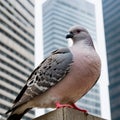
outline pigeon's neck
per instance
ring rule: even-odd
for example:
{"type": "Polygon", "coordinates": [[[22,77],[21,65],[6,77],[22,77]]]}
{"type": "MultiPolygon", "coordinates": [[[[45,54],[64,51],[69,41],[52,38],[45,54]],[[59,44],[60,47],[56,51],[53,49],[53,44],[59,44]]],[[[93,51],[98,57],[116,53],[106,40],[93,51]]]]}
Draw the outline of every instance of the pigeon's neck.
{"type": "Polygon", "coordinates": [[[86,38],[88,39],[82,39],[75,42],[74,43],[75,46],[78,47],[76,46],[80,47],[80,46],[94,48],[95,50],[94,45],[92,41],[91,37],[86,38]]]}
{"type": "Polygon", "coordinates": [[[95,49],[94,46],[93,42],[91,37],[88,37],[85,41],[88,46],[90,46],[95,49]]]}

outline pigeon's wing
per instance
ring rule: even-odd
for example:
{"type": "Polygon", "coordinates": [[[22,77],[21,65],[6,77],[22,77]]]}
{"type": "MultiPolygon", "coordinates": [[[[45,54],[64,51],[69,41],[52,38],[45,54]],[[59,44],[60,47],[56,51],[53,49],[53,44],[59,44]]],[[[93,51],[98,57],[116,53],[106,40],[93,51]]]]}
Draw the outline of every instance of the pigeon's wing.
{"type": "Polygon", "coordinates": [[[64,49],[57,50],[55,51],[39,65],[32,73],[28,79],[26,84],[23,88],[20,93],[17,97],[14,102],[15,103],[13,108],[18,106],[28,101],[36,96],[37,96],[43,93],[53,86],[60,82],[67,74],[70,70],[71,63],[73,62],[73,58],[72,54],[68,48],[64,48],[64,49]]]}

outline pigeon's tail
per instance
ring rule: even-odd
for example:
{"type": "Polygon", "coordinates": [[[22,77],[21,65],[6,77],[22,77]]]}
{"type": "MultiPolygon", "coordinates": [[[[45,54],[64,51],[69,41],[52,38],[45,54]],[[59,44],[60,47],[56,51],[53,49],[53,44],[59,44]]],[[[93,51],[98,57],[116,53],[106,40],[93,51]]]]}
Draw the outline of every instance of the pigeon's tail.
{"type": "Polygon", "coordinates": [[[14,115],[10,115],[7,119],[8,120],[20,120],[21,119],[23,115],[22,114],[18,115],[19,114],[12,114],[14,115]]]}
{"type": "MultiPolygon", "coordinates": [[[[30,110],[30,109],[31,108],[27,109],[25,111],[18,113],[16,111],[15,109],[12,113],[11,111],[11,113],[7,119],[8,120],[20,120],[26,112],[30,110]]],[[[16,108],[19,109],[19,108],[20,107],[16,108]]]]}
{"type": "Polygon", "coordinates": [[[31,108],[28,107],[28,104],[26,103],[25,104],[19,105],[18,106],[13,106],[10,110],[7,111],[6,114],[10,113],[9,117],[7,118],[7,120],[20,120],[26,112],[29,111],[31,108]],[[11,113],[10,113],[11,112],[11,113]]]}

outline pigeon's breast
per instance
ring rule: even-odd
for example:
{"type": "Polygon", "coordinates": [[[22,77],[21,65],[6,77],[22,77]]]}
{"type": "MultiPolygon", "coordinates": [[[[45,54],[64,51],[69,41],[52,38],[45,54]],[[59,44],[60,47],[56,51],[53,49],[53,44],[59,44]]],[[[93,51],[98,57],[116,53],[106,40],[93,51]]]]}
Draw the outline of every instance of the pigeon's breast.
{"type": "Polygon", "coordinates": [[[74,60],[73,65],[72,69],[73,67],[73,72],[75,72],[74,74],[78,75],[79,78],[79,74],[80,75],[85,77],[94,76],[96,77],[100,75],[101,64],[100,59],[98,55],[94,49],[81,49],[80,51],[80,48],[78,52],[78,50],[74,51],[70,51],[73,52],[73,62],[74,60]]]}
{"type": "Polygon", "coordinates": [[[73,63],[71,65],[69,73],[65,76],[63,80],[62,80],[48,91],[49,92],[46,92],[45,100],[41,100],[48,106],[54,106],[56,101],[59,101],[61,103],[73,103],[77,101],[79,99],[91,89],[96,82],[100,74],[100,61],[99,57],[95,51],[93,50],[80,49],[78,50],[74,49],[76,50],[71,50],[71,52],[73,56],[73,63]]]}

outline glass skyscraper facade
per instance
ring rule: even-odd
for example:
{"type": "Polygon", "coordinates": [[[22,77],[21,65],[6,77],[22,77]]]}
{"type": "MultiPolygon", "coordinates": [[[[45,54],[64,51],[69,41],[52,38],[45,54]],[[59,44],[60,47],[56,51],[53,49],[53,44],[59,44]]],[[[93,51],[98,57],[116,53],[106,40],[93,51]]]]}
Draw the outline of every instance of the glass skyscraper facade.
{"type": "MultiPolygon", "coordinates": [[[[47,57],[50,53],[52,51],[59,48],[68,46],[68,43],[66,39],[65,40],[65,36],[69,28],[74,25],[78,24],[87,28],[91,35],[93,39],[95,45],[97,46],[96,33],[96,27],[95,10],[94,5],[86,0],[68,0],[47,0],[43,5],[43,34],[44,52],[44,56],[47,57]]],[[[88,112],[89,112],[95,115],[101,115],[100,100],[100,95],[99,84],[97,83],[91,91],[80,100],[76,103],[79,106],[88,110],[88,112]]]]}
{"type": "MultiPolygon", "coordinates": [[[[34,0],[0,0],[0,119],[5,119],[7,116],[6,117],[4,113],[12,106],[13,99],[14,100],[24,85],[28,77],[32,71],[34,67],[34,0]]],[[[31,110],[31,111],[27,113],[23,119],[24,120],[31,120],[34,116],[34,110],[31,110]]]]}
{"type": "Polygon", "coordinates": [[[111,0],[103,0],[103,11],[104,21],[105,35],[106,43],[107,57],[108,63],[109,81],[110,85],[109,86],[110,97],[111,115],[112,120],[120,120],[120,1],[118,0],[115,1],[111,0]]]}

